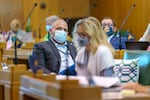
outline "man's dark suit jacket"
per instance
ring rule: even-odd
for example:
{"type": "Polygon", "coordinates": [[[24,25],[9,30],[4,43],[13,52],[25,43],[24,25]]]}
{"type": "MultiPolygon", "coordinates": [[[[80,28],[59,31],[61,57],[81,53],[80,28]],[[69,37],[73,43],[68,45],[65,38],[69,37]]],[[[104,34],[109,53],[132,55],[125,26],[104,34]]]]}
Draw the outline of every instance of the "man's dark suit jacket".
{"type": "MultiPolygon", "coordinates": [[[[36,54],[39,66],[39,67],[43,69],[45,73],[49,73],[51,72],[58,73],[60,68],[61,60],[60,54],[59,53],[54,43],[50,40],[48,41],[47,41],[35,44],[34,47],[34,51],[36,54]]],[[[67,45],[69,52],[70,50],[70,54],[72,57],[74,61],[77,53],[76,50],[76,49],[73,45],[72,43],[67,41],[67,45]]]]}
{"type": "Polygon", "coordinates": [[[130,41],[134,41],[134,39],[130,39],[130,40],[126,37],[121,37],[121,44],[120,43],[120,37],[118,35],[114,35],[111,39],[110,42],[112,46],[116,49],[122,49],[126,49],[126,47],[125,42],[130,41]],[[120,44],[121,46],[121,48],[120,48],[120,44]]]}

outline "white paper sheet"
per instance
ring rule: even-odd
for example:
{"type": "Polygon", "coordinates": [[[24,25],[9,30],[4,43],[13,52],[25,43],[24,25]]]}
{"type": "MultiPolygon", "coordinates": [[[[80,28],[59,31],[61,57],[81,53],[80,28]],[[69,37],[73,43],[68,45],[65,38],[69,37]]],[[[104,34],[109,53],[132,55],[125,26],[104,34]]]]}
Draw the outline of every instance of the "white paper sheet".
{"type": "MultiPolygon", "coordinates": [[[[120,81],[119,80],[118,78],[114,77],[107,77],[93,76],[92,78],[95,83],[96,86],[100,86],[106,88],[108,88],[112,86],[118,85],[120,81]]],[[[79,80],[79,84],[84,85],[89,85],[89,83],[87,79],[85,78],[87,77],[81,76],[70,76],[67,78],[71,79],[75,79],[79,80]]],[[[62,75],[57,75],[56,78],[58,80],[62,80],[66,79],[66,76],[62,75]]]]}

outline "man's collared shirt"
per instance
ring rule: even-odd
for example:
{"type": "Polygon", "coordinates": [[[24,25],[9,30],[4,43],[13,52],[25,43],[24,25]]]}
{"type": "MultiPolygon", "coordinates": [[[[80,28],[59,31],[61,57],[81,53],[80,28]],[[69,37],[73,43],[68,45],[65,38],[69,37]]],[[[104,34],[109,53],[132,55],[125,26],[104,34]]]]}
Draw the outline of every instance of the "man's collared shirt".
{"type": "Polygon", "coordinates": [[[60,55],[61,59],[60,69],[59,72],[63,71],[70,66],[71,66],[75,63],[74,62],[70,54],[70,52],[67,47],[67,42],[64,43],[64,45],[61,45],[52,40],[54,43],[56,47],[57,48],[60,55]]]}

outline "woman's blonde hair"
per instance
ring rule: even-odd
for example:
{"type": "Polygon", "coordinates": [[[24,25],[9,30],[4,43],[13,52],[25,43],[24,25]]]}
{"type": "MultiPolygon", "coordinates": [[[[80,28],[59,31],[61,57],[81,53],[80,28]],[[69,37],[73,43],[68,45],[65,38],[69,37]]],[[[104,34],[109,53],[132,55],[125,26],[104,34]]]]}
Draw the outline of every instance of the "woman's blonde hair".
{"type": "Polygon", "coordinates": [[[20,21],[16,19],[15,19],[11,21],[10,26],[11,30],[16,31],[18,31],[19,28],[20,30],[21,26],[20,21]]]}
{"type": "Polygon", "coordinates": [[[79,25],[78,23],[78,26],[81,25],[83,26],[84,30],[88,35],[90,38],[90,48],[93,53],[95,53],[97,50],[99,46],[100,45],[104,45],[108,47],[114,55],[114,50],[110,43],[109,43],[106,35],[102,28],[100,23],[99,20],[94,17],[86,17],[88,18],[84,18],[80,23],[79,25]]]}

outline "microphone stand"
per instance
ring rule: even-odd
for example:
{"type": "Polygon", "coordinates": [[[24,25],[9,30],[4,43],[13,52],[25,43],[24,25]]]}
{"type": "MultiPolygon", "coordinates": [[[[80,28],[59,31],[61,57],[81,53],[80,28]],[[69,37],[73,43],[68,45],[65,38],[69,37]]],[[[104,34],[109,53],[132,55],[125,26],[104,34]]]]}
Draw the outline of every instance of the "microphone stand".
{"type": "Polygon", "coordinates": [[[41,27],[39,25],[39,36],[38,36],[40,40],[41,38],[41,27]]]}
{"type": "Polygon", "coordinates": [[[17,36],[16,38],[17,34],[16,33],[14,40],[14,64],[18,65],[16,64],[18,64],[17,51],[17,36]]]}
{"type": "MultiPolygon", "coordinates": [[[[41,26],[44,22],[45,17],[44,17],[39,24],[38,29],[39,33],[38,38],[41,39],[41,26]]],[[[46,15],[47,17],[48,15],[51,10],[49,9],[46,15]]]]}
{"type": "Polygon", "coordinates": [[[34,9],[37,5],[37,3],[34,3],[34,5],[30,11],[24,22],[22,26],[24,26],[28,19],[31,15],[34,9]]]}
{"type": "Polygon", "coordinates": [[[121,24],[119,30],[118,29],[119,37],[119,48],[121,51],[122,47],[121,34],[121,32],[120,32],[122,28],[126,22],[128,18],[133,10],[135,8],[136,4],[132,4],[131,8],[129,10],[127,15],[121,24]]]}
{"type": "Polygon", "coordinates": [[[40,23],[38,27],[38,29],[39,33],[38,38],[41,39],[41,25],[43,24],[44,20],[44,18],[43,18],[40,23]]]}

